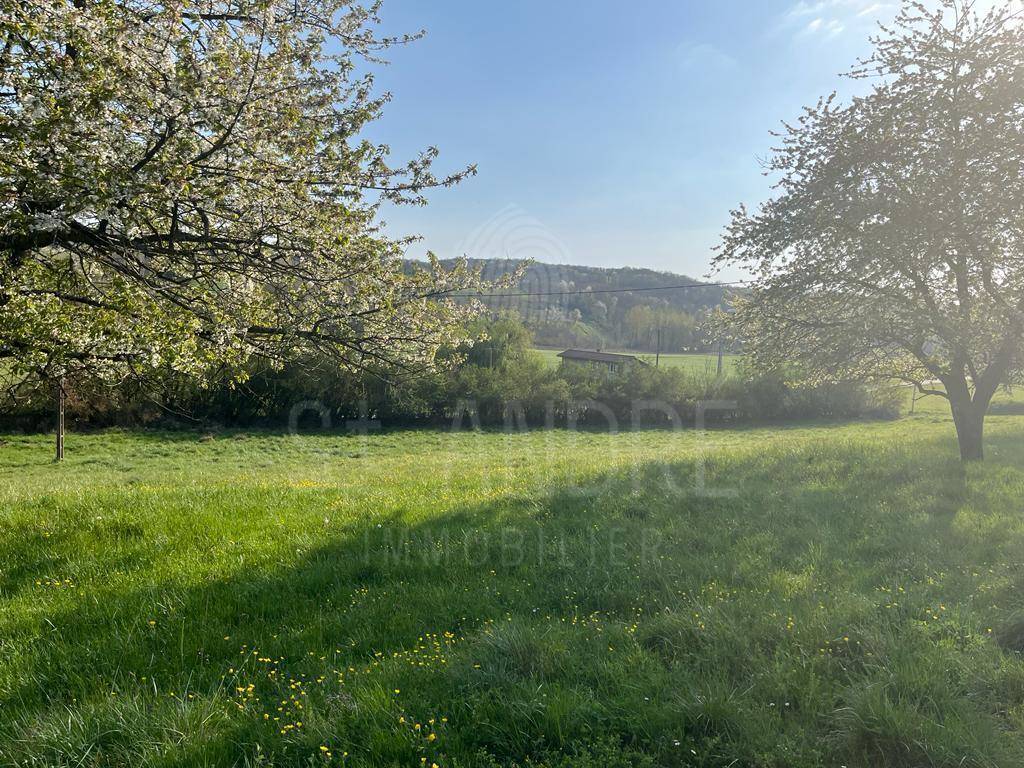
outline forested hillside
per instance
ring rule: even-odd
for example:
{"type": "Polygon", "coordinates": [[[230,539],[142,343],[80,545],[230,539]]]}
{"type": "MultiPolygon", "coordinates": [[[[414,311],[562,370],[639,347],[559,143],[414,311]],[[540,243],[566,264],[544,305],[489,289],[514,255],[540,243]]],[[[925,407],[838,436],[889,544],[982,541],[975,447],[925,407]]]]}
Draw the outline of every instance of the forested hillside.
{"type": "MultiPolygon", "coordinates": [[[[710,348],[713,343],[702,330],[703,321],[709,312],[722,305],[729,290],[679,274],[629,267],[612,269],[584,266],[533,263],[528,266],[519,286],[497,297],[484,299],[487,306],[496,311],[515,311],[534,334],[535,343],[542,346],[612,347],[655,352],[660,328],[662,352],[690,352],[710,348]],[[536,294],[528,296],[509,295],[518,293],[536,294]]],[[[512,272],[523,263],[515,260],[474,260],[474,265],[483,267],[484,276],[490,280],[512,272]]]]}

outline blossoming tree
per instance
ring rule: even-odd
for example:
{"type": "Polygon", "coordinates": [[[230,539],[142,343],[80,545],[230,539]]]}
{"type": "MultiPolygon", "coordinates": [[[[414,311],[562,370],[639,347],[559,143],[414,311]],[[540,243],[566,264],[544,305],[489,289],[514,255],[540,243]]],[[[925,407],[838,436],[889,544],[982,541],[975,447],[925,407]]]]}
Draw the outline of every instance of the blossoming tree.
{"type": "Polygon", "coordinates": [[[363,7],[339,0],[0,0],[0,359],[0,365],[17,380],[85,374],[111,381],[155,367],[202,376],[260,355],[278,359],[310,348],[351,366],[383,365],[407,368],[429,363],[438,344],[451,340],[471,306],[444,298],[452,290],[480,287],[478,277],[464,266],[407,273],[400,258],[402,243],[385,238],[376,223],[381,202],[423,204],[426,189],[456,183],[474,169],[439,178],[431,172],[434,148],[405,164],[390,164],[388,148],[360,138],[363,127],[378,117],[388,97],[374,94],[372,77],[359,69],[389,47],[411,39],[375,35],[378,5],[363,7]]]}
{"type": "Polygon", "coordinates": [[[757,365],[819,379],[901,380],[950,402],[963,460],[983,458],[983,423],[994,393],[1019,377],[1024,357],[1024,31],[1016,3],[1002,3],[981,15],[959,0],[943,0],[936,7],[908,1],[894,24],[875,41],[875,53],[852,73],[853,77],[873,83],[870,91],[844,106],[832,97],[811,108],[784,132],[769,168],[781,175],[776,195],[756,211],[736,210],[716,259],[717,266],[740,265],[755,276],[751,291],[738,299],[731,321],[757,365]]]}

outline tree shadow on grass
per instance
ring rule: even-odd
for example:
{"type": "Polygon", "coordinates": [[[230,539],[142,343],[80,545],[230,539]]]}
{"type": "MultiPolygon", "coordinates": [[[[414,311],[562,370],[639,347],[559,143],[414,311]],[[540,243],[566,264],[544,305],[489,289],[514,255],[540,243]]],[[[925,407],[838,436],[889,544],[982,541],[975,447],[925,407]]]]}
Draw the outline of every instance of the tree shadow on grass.
{"type": "MultiPolygon", "coordinates": [[[[326,743],[371,765],[414,764],[443,755],[471,764],[483,753],[501,761],[592,752],[605,737],[618,753],[653,756],[657,765],[684,765],[698,753],[712,766],[774,753],[785,734],[788,765],[817,764],[823,739],[854,766],[864,733],[836,742],[832,713],[843,705],[879,708],[879,701],[850,693],[894,673],[882,654],[906,653],[932,663],[958,662],[968,678],[992,662],[991,652],[970,642],[938,653],[915,611],[936,602],[969,612],[980,583],[997,602],[1022,585],[1009,571],[975,578],[979,562],[1024,561],[1024,525],[1006,525],[966,539],[956,520],[965,510],[1006,523],[1012,509],[986,509],[986,473],[1018,472],[1022,450],[1009,436],[998,436],[1001,461],[971,477],[936,444],[864,446],[823,442],[783,453],[717,459],[706,466],[707,491],[733,490],[727,497],[697,494],[694,463],[650,463],[593,478],[584,486],[508,494],[413,525],[399,518],[328,527],[286,561],[234,566],[225,576],[194,583],[171,577],[145,536],[131,536],[118,552],[151,561],[153,576],[136,590],[88,594],[49,616],[34,612],[4,619],[3,647],[10,651],[0,704],[9,724],[0,728],[0,759],[73,763],[90,755],[110,764],[242,762],[270,753],[281,764],[302,764],[326,743]],[[907,589],[911,605],[885,611],[884,586],[907,589]],[[842,637],[860,631],[859,651],[842,644],[842,637]]],[[[964,681],[944,679],[946,694],[923,685],[947,731],[922,747],[929,756],[960,752],[965,765],[999,762],[1018,738],[999,732],[1009,693],[985,689],[975,703],[960,695],[964,681]]],[[[36,543],[13,547],[4,590],[10,597],[34,586],[36,543]]],[[[908,724],[878,765],[899,765],[899,746],[922,736],[908,724]]],[[[891,718],[924,716],[907,703],[891,718]]]]}

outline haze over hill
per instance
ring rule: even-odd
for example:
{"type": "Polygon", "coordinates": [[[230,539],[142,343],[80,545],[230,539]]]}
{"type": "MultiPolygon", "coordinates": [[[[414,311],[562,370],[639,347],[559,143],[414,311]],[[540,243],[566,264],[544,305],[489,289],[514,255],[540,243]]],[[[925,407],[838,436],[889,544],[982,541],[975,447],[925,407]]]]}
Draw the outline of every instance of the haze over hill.
{"type": "MultiPolygon", "coordinates": [[[[495,312],[514,312],[520,316],[533,333],[537,344],[545,346],[617,347],[643,351],[655,351],[660,328],[662,352],[699,351],[710,347],[710,341],[702,334],[701,326],[708,313],[726,302],[730,290],[683,275],[634,267],[608,268],[574,265],[558,265],[533,262],[529,265],[517,287],[492,298],[485,298],[484,303],[495,312]]],[[[512,272],[523,264],[521,260],[485,259],[470,262],[482,267],[484,276],[493,279],[512,272]]]]}

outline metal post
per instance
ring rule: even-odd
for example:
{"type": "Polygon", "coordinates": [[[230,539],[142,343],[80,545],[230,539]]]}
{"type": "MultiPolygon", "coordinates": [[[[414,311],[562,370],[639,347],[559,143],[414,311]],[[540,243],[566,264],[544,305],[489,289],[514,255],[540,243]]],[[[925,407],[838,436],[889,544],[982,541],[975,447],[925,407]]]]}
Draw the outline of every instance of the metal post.
{"type": "Polygon", "coordinates": [[[66,396],[63,377],[57,379],[57,413],[55,462],[62,462],[64,458],[65,418],[65,406],[66,396]]]}

